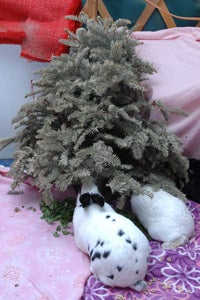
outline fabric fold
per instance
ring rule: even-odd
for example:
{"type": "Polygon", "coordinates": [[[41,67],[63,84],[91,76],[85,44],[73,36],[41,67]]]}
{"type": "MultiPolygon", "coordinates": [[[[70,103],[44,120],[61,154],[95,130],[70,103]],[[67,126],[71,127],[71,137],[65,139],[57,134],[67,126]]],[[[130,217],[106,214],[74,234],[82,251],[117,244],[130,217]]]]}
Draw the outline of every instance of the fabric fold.
{"type": "MultiPolygon", "coordinates": [[[[155,32],[133,32],[130,36],[142,42],[136,49],[139,56],[153,64],[157,72],[150,76],[145,84],[152,92],[150,97],[150,101],[159,100],[165,104],[172,107],[181,109],[186,111],[188,115],[187,117],[175,114],[171,115],[166,127],[171,131],[177,135],[180,139],[182,144],[183,154],[190,158],[200,159],[200,55],[200,28],[187,27],[183,28],[174,28],[162,30],[155,32]]],[[[153,110],[151,116],[158,120],[164,120],[158,110],[153,110]]]]}

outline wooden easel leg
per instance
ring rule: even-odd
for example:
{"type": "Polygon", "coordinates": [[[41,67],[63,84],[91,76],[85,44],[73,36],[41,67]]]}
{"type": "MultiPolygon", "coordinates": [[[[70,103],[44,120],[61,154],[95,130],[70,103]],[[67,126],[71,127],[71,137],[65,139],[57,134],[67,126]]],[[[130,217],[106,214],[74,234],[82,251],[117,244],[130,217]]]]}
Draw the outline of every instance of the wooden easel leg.
{"type": "Polygon", "coordinates": [[[90,18],[96,18],[99,12],[100,15],[104,18],[111,18],[111,16],[108,11],[105,5],[102,0],[87,0],[82,10],[82,12],[86,13],[90,18]]]}
{"type": "MultiPolygon", "coordinates": [[[[136,22],[136,29],[137,31],[141,31],[144,27],[151,16],[155,9],[156,8],[149,4],[148,3],[140,16],[136,22]]],[[[155,0],[154,2],[155,4],[159,4],[160,0],[155,0]]]]}
{"type": "MultiPolygon", "coordinates": [[[[160,13],[167,27],[167,28],[171,28],[176,27],[176,24],[174,20],[170,14],[166,14],[161,10],[159,10],[160,13]]],[[[169,13],[168,7],[166,5],[164,0],[161,0],[159,6],[160,7],[162,8],[169,13]]]]}
{"type": "Polygon", "coordinates": [[[82,10],[82,12],[86,13],[89,17],[90,18],[95,18],[97,17],[98,1],[99,0],[87,0],[82,10]]]}
{"type": "Polygon", "coordinates": [[[103,18],[111,18],[111,16],[108,11],[103,1],[102,0],[98,0],[98,10],[100,14],[102,17],[103,18]]]}
{"type": "MultiPolygon", "coordinates": [[[[149,3],[148,2],[145,8],[139,18],[136,22],[136,30],[138,30],[138,31],[143,29],[149,19],[156,8],[157,7],[155,7],[149,3]]],[[[175,23],[173,18],[169,15],[158,9],[165,23],[168,28],[175,27],[176,27],[176,23],[175,23]]],[[[169,12],[164,0],[152,0],[153,3],[168,12],[169,12]]]]}

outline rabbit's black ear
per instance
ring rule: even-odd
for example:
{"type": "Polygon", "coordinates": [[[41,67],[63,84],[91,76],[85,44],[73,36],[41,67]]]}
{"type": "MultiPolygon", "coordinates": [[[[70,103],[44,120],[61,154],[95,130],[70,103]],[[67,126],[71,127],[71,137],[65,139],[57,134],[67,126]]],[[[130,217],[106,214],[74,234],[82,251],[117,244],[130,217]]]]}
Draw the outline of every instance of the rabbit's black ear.
{"type": "Polygon", "coordinates": [[[102,195],[98,194],[93,194],[92,193],[91,198],[93,202],[94,203],[95,203],[101,206],[102,207],[103,207],[105,203],[105,199],[102,195]]]}
{"type": "Polygon", "coordinates": [[[90,201],[91,197],[89,193],[85,193],[81,195],[79,200],[83,207],[89,206],[90,205],[90,201]]]}

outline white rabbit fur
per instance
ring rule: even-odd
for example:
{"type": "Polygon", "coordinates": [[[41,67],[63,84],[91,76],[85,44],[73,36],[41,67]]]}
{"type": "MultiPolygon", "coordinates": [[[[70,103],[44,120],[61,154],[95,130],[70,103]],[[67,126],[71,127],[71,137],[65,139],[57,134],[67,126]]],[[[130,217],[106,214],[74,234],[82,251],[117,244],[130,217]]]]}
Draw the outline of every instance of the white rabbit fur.
{"type": "Polygon", "coordinates": [[[164,249],[172,249],[187,243],[190,238],[194,235],[194,221],[192,216],[186,205],[183,201],[176,197],[175,197],[161,189],[154,191],[148,184],[143,188],[148,192],[152,193],[152,197],[145,194],[133,195],[131,198],[131,206],[133,211],[136,215],[140,221],[142,225],[146,228],[149,234],[153,239],[164,242],[161,247],[164,249]]]}
{"type": "Polygon", "coordinates": [[[146,284],[143,280],[146,274],[148,262],[147,262],[149,254],[149,244],[145,235],[128,219],[115,212],[109,204],[105,203],[103,208],[96,204],[92,204],[84,208],[82,206],[79,201],[80,195],[77,196],[77,205],[73,217],[73,222],[75,241],[79,249],[88,254],[91,262],[90,264],[91,272],[103,283],[109,286],[128,287],[140,291],[146,288],[146,284]]]}

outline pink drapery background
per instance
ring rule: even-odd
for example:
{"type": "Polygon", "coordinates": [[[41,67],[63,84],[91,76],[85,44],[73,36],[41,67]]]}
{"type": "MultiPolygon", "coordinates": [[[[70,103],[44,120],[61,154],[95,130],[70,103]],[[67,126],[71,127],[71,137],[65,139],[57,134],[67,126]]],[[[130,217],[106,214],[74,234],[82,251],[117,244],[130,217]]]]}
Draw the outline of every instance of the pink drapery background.
{"type": "MultiPolygon", "coordinates": [[[[137,52],[143,59],[147,60],[153,64],[157,72],[150,76],[146,83],[148,87],[152,91],[151,96],[151,101],[156,100],[160,100],[167,105],[182,109],[189,113],[187,117],[175,115],[171,116],[167,125],[168,129],[176,134],[181,140],[184,155],[190,158],[200,159],[200,55],[200,28],[192,27],[182,27],[162,30],[154,32],[135,32],[130,35],[143,43],[137,47],[137,52]]],[[[152,117],[159,120],[164,118],[157,111],[153,111],[152,117]]]]}

